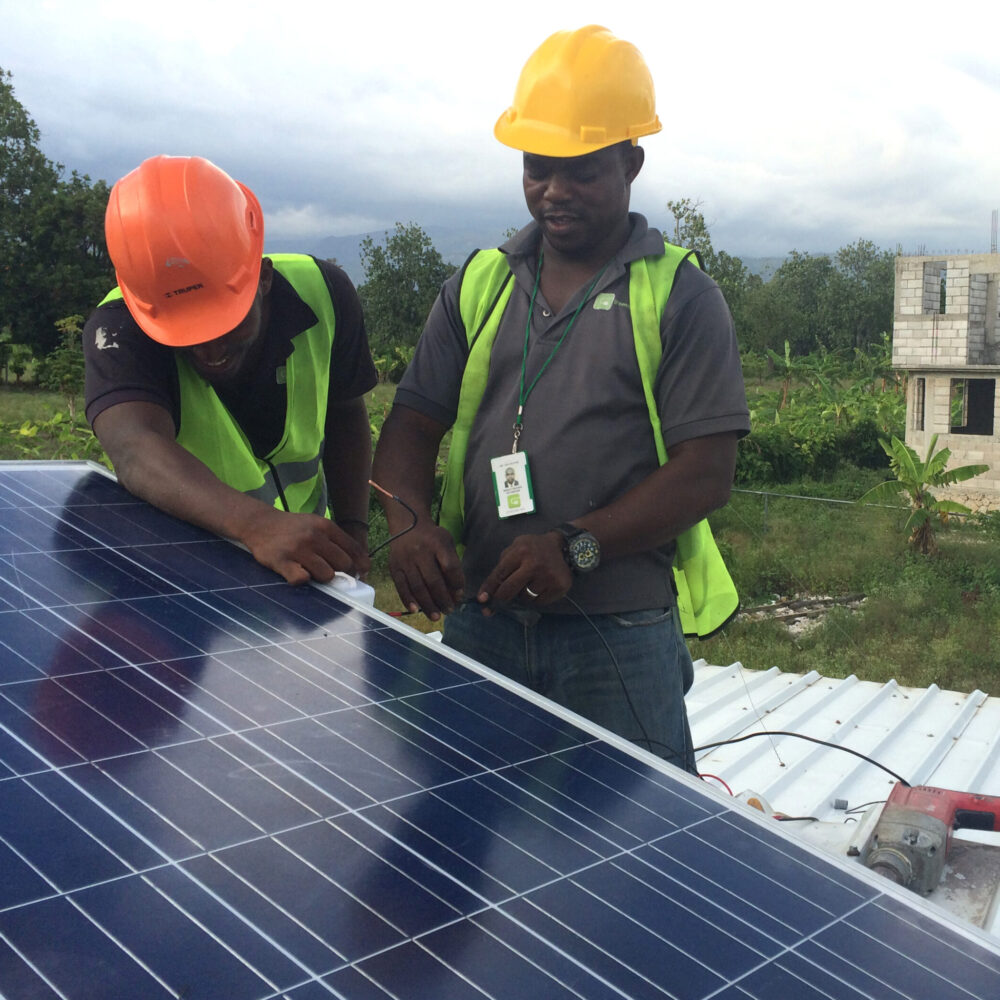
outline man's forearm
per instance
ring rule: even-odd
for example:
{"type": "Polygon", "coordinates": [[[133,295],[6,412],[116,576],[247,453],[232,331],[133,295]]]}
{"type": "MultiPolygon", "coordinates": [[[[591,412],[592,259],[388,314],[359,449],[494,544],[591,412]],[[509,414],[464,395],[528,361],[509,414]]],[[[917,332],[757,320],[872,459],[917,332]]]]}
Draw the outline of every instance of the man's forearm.
{"type": "Polygon", "coordinates": [[[331,409],[331,419],[327,423],[323,462],[331,511],[335,522],[352,523],[368,523],[371,465],[371,433],[366,404],[361,397],[331,409]]]}
{"type": "MultiPolygon", "coordinates": [[[[430,520],[437,455],[446,428],[406,407],[394,407],[383,427],[373,466],[373,479],[379,486],[406,501],[416,512],[419,519],[430,520]]],[[[405,528],[409,522],[409,515],[399,504],[379,493],[392,534],[405,528]]]]}
{"type": "Polygon", "coordinates": [[[658,547],[670,541],[728,501],[733,478],[737,439],[735,434],[721,434],[686,442],[675,450],[669,461],[623,495],[604,507],[573,519],[573,523],[591,532],[600,541],[602,561],[658,547]]]}
{"type": "Polygon", "coordinates": [[[198,459],[179,445],[154,434],[143,434],[128,448],[111,457],[119,480],[130,493],[172,515],[223,537],[244,542],[253,522],[274,512],[272,507],[223,483],[198,459]]]}
{"type": "Polygon", "coordinates": [[[94,430],[108,454],[123,485],[136,496],[181,519],[243,544],[260,563],[282,575],[291,584],[303,583],[310,578],[328,582],[337,571],[367,573],[368,560],[363,540],[352,537],[325,518],[311,513],[288,513],[238,490],[219,479],[211,469],[177,443],[170,413],[158,405],[140,402],[118,404],[99,414],[94,423],[94,430]]]}

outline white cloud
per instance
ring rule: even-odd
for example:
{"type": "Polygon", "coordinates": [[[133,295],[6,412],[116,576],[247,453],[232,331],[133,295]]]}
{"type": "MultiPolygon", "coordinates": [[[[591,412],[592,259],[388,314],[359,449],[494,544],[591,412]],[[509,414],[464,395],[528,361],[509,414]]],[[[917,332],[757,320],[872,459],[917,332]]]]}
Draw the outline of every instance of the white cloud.
{"type": "Polygon", "coordinates": [[[127,0],[0,2],[5,42],[0,65],[13,72],[16,92],[42,129],[44,152],[72,168],[112,181],[150,154],[187,152],[205,154],[256,189],[266,207],[270,232],[302,237],[328,224],[332,235],[351,225],[384,227],[398,220],[512,224],[523,219],[517,154],[494,142],[492,124],[511,98],[519,69],[533,47],[554,29],[601,22],[638,45],[653,71],[664,132],[645,141],[648,161],[635,190],[635,205],[663,224],[668,198],[702,197],[718,245],[747,256],[798,249],[829,250],[864,236],[886,246],[915,243],[985,249],[990,208],[999,203],[1000,87],[995,53],[996,3],[974,0],[955,18],[931,2],[868,4],[845,0],[830,8],[791,3],[636,4],[616,10],[589,0],[509,1],[500,12],[453,0],[395,7],[288,1],[178,0],[168,9],[127,0]]]}

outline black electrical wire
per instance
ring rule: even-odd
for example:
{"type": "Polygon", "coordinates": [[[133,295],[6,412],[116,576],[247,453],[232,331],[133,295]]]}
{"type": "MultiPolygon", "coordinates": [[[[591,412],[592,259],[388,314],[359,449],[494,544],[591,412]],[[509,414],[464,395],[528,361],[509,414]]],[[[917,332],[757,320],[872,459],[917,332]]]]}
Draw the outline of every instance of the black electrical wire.
{"type": "Polygon", "coordinates": [[[632,700],[618,662],[610,645],[598,626],[568,594],[564,597],[594,630],[603,644],[613,664],[627,704],[642,734],[642,740],[632,740],[637,743],[645,743],[650,749],[655,746],[667,750],[670,754],[672,759],[680,760],[682,769],[689,753],[694,754],[689,746],[685,746],[685,751],[682,755],[674,748],[650,737],[643,724],[632,700]]]}
{"type": "Polygon", "coordinates": [[[418,522],[418,516],[411,506],[398,496],[387,491],[372,480],[369,480],[369,485],[387,497],[403,506],[409,513],[413,519],[410,525],[397,533],[392,535],[369,551],[368,555],[370,558],[387,545],[404,535],[415,528],[418,522]]]}
{"type": "Polygon", "coordinates": [[[694,753],[762,736],[788,736],[804,740],[851,754],[881,769],[896,779],[906,787],[911,787],[910,782],[876,760],[858,751],[824,740],[803,734],[787,731],[770,731],[764,730],[710,743],[693,749],[694,753]]]}
{"type": "Polygon", "coordinates": [[[884,800],[875,800],[844,810],[845,816],[851,816],[852,813],[861,812],[873,805],[885,803],[888,800],[882,799],[884,800]]]}

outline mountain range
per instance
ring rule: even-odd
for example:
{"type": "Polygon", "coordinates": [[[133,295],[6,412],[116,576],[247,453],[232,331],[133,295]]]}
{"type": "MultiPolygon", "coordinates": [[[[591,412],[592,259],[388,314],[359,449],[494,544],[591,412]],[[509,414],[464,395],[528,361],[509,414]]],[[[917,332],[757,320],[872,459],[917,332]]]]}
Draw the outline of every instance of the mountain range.
{"type": "MultiPolygon", "coordinates": [[[[296,240],[284,239],[266,241],[266,250],[274,253],[287,252],[308,253],[323,259],[332,259],[344,270],[357,286],[366,281],[359,250],[362,242],[368,235],[377,243],[383,242],[389,230],[367,233],[296,240]]],[[[444,260],[459,267],[474,249],[494,247],[505,240],[504,232],[493,232],[486,229],[463,229],[444,227],[422,227],[444,260]]],[[[780,257],[742,257],[742,261],[747,268],[767,281],[786,258],[780,257]]]]}

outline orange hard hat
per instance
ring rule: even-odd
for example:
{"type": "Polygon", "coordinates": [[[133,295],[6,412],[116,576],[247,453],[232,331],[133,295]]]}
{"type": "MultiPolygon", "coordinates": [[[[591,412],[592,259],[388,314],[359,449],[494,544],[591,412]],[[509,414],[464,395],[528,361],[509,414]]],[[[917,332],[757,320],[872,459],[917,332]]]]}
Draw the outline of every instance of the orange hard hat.
{"type": "Polygon", "coordinates": [[[255,194],[205,158],[195,157],[157,156],[147,160],[116,183],[112,189],[105,217],[106,241],[124,301],[136,322],[152,339],[171,347],[184,347],[215,339],[236,328],[247,316],[258,288],[263,242],[263,215],[255,194]]]}
{"type": "Polygon", "coordinates": [[[634,45],[616,37],[607,28],[591,25],[572,31],[556,31],[531,54],[518,80],[512,105],[499,118],[494,129],[495,137],[504,144],[531,154],[555,157],[578,157],[627,140],[634,144],[639,137],[661,131],[662,126],[656,114],[653,81],[643,57],[634,45]]]}

